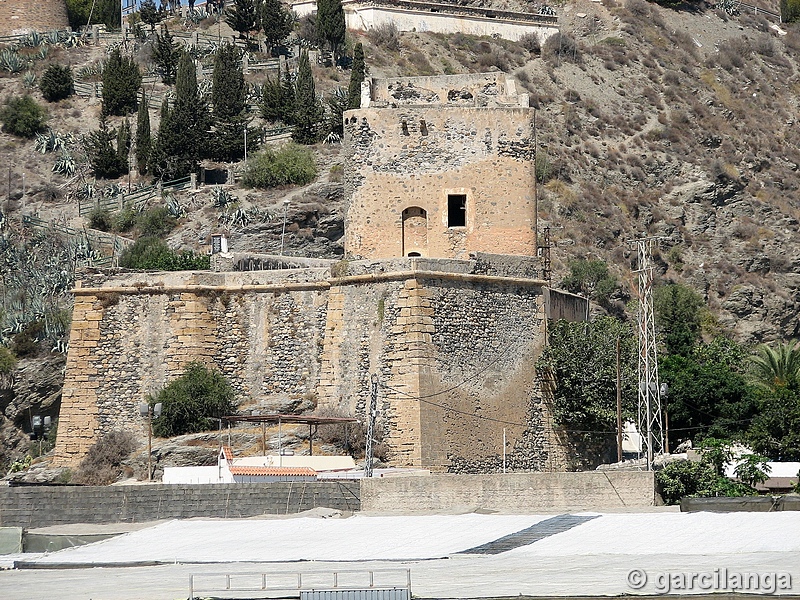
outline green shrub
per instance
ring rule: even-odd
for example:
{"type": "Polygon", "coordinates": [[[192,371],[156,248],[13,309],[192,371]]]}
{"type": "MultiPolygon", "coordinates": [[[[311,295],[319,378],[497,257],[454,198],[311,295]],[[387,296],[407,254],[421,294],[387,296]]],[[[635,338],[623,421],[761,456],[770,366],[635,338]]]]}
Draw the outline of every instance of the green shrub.
{"type": "Polygon", "coordinates": [[[137,110],[138,104],[138,92],[142,79],[139,69],[133,58],[122,56],[119,49],[115,49],[105,64],[103,71],[103,85],[102,110],[105,115],[127,115],[137,110]]]}
{"type": "Polygon", "coordinates": [[[132,433],[125,431],[111,431],[102,436],[89,450],[87,455],[80,464],[72,482],[88,485],[107,485],[118,480],[123,472],[122,463],[136,448],[136,443],[132,433]]]}
{"type": "Polygon", "coordinates": [[[196,361],[188,365],[183,375],[169,384],[154,397],[149,398],[151,403],[162,403],[162,415],[153,421],[154,434],[161,437],[167,437],[208,430],[216,428],[218,424],[217,418],[232,414],[236,409],[233,389],[224,376],[216,370],[211,370],[196,361]]]}
{"type": "Polygon", "coordinates": [[[704,460],[700,462],[685,460],[680,460],[668,464],[654,475],[660,493],[666,504],[670,505],[680,503],[681,498],[688,497],[738,497],[756,494],[754,489],[744,483],[733,481],[723,476],[717,475],[715,468],[711,462],[704,460]]]}
{"type": "Polygon", "coordinates": [[[265,148],[247,161],[243,178],[244,186],[252,188],[267,188],[290,184],[296,184],[301,185],[309,183],[317,177],[317,170],[312,152],[294,144],[289,144],[276,151],[270,148],[265,148]]]}
{"type": "Polygon", "coordinates": [[[170,214],[167,208],[162,206],[150,209],[140,214],[136,221],[142,235],[146,237],[160,237],[167,234],[174,229],[177,224],[177,219],[170,214]]]}
{"type": "Polygon", "coordinates": [[[12,373],[16,367],[17,362],[17,358],[11,350],[3,346],[0,346],[0,376],[12,373]]]}
{"type": "Polygon", "coordinates": [[[93,210],[89,215],[89,227],[91,228],[100,230],[106,232],[111,231],[113,227],[112,215],[109,211],[98,207],[93,210]]]}
{"type": "Polygon", "coordinates": [[[12,338],[12,347],[11,349],[16,356],[22,358],[22,357],[37,356],[42,349],[40,342],[45,338],[45,325],[44,321],[33,321],[26,324],[23,329],[12,338]]]}
{"type": "Polygon", "coordinates": [[[191,251],[177,252],[169,248],[163,240],[153,237],[143,237],[138,240],[130,247],[125,250],[120,257],[119,263],[120,267],[132,269],[173,271],[186,270],[205,270],[210,268],[210,257],[206,255],[198,255],[191,251]]]}
{"type": "Polygon", "coordinates": [[[74,93],[74,84],[71,67],[52,64],[46,70],[42,76],[40,83],[40,89],[44,98],[49,102],[55,102],[67,98],[74,93]]]}
{"type": "Polygon", "coordinates": [[[32,138],[45,129],[46,113],[45,109],[34,101],[30,94],[20,97],[8,99],[0,112],[0,118],[3,122],[3,131],[19,137],[32,138]]]}
{"type": "Polygon", "coordinates": [[[129,232],[136,224],[138,215],[136,211],[129,206],[125,206],[123,209],[117,212],[112,216],[113,230],[119,232],[129,232]]]}

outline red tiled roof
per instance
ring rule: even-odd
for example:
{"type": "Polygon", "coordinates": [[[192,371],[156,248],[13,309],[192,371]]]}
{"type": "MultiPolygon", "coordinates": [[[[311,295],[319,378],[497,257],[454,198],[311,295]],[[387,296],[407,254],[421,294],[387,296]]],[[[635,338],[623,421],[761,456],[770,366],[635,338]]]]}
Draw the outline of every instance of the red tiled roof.
{"type": "Polygon", "coordinates": [[[228,446],[222,446],[222,451],[224,455],[226,460],[230,462],[233,460],[233,456],[232,449],[228,446]]]}
{"type": "Polygon", "coordinates": [[[316,471],[307,467],[300,467],[296,468],[286,467],[269,467],[247,466],[231,466],[229,470],[233,475],[256,476],[317,476],[316,471]]]}

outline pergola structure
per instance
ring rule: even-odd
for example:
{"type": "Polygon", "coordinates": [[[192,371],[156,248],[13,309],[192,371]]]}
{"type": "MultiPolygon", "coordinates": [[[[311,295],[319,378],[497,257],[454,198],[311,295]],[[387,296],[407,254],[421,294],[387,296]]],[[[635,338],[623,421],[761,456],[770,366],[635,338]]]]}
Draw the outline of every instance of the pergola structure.
{"type": "Polygon", "coordinates": [[[229,425],[239,422],[250,423],[260,423],[262,431],[262,455],[266,456],[266,425],[278,423],[278,455],[282,454],[282,427],[283,423],[302,424],[307,424],[309,428],[309,454],[313,456],[313,438],[317,432],[319,425],[334,424],[346,424],[358,422],[357,418],[341,417],[307,416],[288,414],[269,414],[265,415],[231,415],[222,417],[222,421],[227,421],[229,425]]]}

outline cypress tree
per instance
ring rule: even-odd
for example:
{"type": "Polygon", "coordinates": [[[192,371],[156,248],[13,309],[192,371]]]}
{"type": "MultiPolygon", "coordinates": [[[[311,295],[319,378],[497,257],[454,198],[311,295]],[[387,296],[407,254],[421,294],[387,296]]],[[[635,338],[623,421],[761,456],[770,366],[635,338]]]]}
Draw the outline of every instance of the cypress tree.
{"type": "Polygon", "coordinates": [[[162,118],[153,152],[152,169],[155,175],[168,180],[188,175],[197,169],[200,153],[200,145],[208,126],[206,105],[199,93],[194,62],[190,55],[184,51],[179,62],[176,80],[174,106],[170,108],[166,100],[162,106],[162,118]]]}
{"type": "MultiPolygon", "coordinates": [[[[244,129],[247,125],[248,119],[246,100],[246,89],[242,69],[239,50],[233,44],[224,44],[216,53],[212,82],[212,100],[215,132],[211,139],[208,155],[216,160],[228,161],[237,160],[244,155],[244,129]]],[[[248,146],[255,142],[257,138],[253,135],[248,141],[248,146]]]]}
{"type": "Polygon", "coordinates": [[[294,124],[295,112],[295,88],[291,73],[288,67],[287,67],[283,74],[283,78],[281,83],[283,98],[283,112],[281,118],[288,126],[294,124]]]}
{"type": "Polygon", "coordinates": [[[105,66],[102,79],[103,87],[102,112],[107,115],[127,115],[137,110],[137,95],[142,79],[141,74],[138,67],[132,58],[122,56],[118,48],[113,50],[105,66]]]}
{"type": "Polygon", "coordinates": [[[361,102],[361,84],[364,80],[366,75],[366,70],[363,46],[361,42],[355,44],[353,61],[348,90],[348,94],[347,109],[355,109],[360,108],[361,102]]]}
{"type": "Polygon", "coordinates": [[[280,80],[274,81],[268,77],[262,87],[262,97],[260,105],[260,109],[261,115],[266,121],[273,122],[281,120],[284,114],[284,102],[283,87],[280,80]]]}
{"type": "Polygon", "coordinates": [[[295,94],[294,129],[291,135],[295,141],[302,144],[313,144],[318,141],[320,127],[323,116],[323,110],[316,96],[314,82],[307,51],[303,50],[300,56],[297,80],[295,88],[295,94]]]}
{"type": "Polygon", "coordinates": [[[280,0],[261,0],[259,8],[259,27],[264,32],[265,44],[268,52],[281,43],[292,32],[293,20],[291,14],[283,5],[280,0]]]}
{"type": "Polygon", "coordinates": [[[151,149],[151,130],[147,98],[142,90],[137,117],[136,144],[136,154],[137,168],[140,173],[146,173],[151,149]]]}
{"type": "Polygon", "coordinates": [[[152,55],[153,59],[156,64],[163,83],[167,85],[174,85],[176,78],[178,61],[180,56],[180,50],[179,46],[165,25],[163,36],[157,33],[152,55]]]}
{"type": "Polygon", "coordinates": [[[317,19],[316,23],[318,38],[325,41],[334,54],[335,60],[338,60],[339,48],[344,44],[346,27],[343,9],[341,4],[341,0],[318,0],[317,5],[317,19]]]}
{"type": "Polygon", "coordinates": [[[126,118],[119,128],[117,135],[117,154],[120,164],[125,164],[124,173],[129,173],[129,156],[131,144],[131,130],[129,120],[126,118]]]}

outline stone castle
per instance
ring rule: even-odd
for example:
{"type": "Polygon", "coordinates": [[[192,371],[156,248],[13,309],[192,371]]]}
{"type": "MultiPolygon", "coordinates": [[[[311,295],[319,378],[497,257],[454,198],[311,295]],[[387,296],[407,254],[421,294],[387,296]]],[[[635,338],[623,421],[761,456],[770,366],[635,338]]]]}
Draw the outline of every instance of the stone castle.
{"type": "Polygon", "coordinates": [[[346,260],[336,262],[234,253],[213,255],[214,272],[142,273],[89,272],[75,288],[75,301],[56,450],[56,462],[67,465],[79,461],[101,433],[117,427],[146,432],[137,404],[181,373],[188,361],[199,360],[222,371],[235,388],[243,410],[318,410],[366,417],[372,377],[377,377],[379,418],[391,464],[461,472],[495,471],[501,467],[504,436],[509,469],[554,470],[565,468],[567,459],[550,420],[533,365],[544,343],[547,318],[583,318],[585,299],[549,289],[536,254],[536,211],[533,183],[532,111],[509,77],[497,74],[370,81],[364,87],[362,108],[345,113],[346,260]]]}

